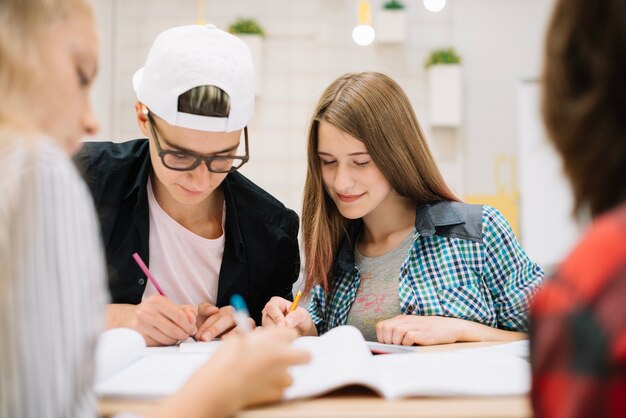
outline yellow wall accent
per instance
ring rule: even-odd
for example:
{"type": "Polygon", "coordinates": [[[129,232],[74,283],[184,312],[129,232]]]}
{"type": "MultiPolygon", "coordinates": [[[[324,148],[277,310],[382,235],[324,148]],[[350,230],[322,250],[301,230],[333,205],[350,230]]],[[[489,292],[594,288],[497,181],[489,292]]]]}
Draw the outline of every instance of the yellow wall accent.
{"type": "Polygon", "coordinates": [[[517,179],[517,166],[516,157],[498,154],[494,162],[494,176],[496,187],[496,194],[467,195],[463,198],[465,202],[470,203],[488,205],[497,209],[506,217],[518,239],[519,239],[519,191],[517,179]]]}
{"type": "Polygon", "coordinates": [[[205,17],[205,0],[197,0],[197,19],[196,24],[200,25],[204,25],[207,23],[205,17]]]}

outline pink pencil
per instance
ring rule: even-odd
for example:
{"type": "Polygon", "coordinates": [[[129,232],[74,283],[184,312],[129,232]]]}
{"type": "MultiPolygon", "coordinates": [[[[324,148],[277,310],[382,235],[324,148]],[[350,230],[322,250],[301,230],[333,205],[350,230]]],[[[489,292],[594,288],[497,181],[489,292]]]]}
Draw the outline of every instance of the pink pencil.
{"type": "Polygon", "coordinates": [[[141,269],[146,275],[148,279],[153,285],[157,290],[160,295],[165,296],[165,295],[161,288],[154,277],[152,275],[138,253],[134,252],[132,256],[141,269]]]}

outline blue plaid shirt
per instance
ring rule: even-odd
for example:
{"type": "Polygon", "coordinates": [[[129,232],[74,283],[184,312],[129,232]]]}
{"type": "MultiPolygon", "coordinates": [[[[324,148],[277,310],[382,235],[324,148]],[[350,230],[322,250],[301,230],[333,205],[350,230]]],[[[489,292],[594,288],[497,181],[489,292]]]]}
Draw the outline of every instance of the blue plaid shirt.
{"type": "MultiPolygon", "coordinates": [[[[529,300],[541,283],[544,275],[540,267],[530,259],[522,249],[508,223],[501,213],[492,207],[445,201],[428,204],[418,204],[412,246],[399,271],[398,293],[400,309],[405,315],[433,315],[460,318],[507,330],[526,332],[529,300]]],[[[313,289],[309,311],[320,335],[337,326],[345,324],[360,283],[360,274],[354,262],[354,247],[363,222],[358,220],[350,223],[347,239],[340,248],[333,270],[332,290],[328,295],[318,286],[313,289]]]]}

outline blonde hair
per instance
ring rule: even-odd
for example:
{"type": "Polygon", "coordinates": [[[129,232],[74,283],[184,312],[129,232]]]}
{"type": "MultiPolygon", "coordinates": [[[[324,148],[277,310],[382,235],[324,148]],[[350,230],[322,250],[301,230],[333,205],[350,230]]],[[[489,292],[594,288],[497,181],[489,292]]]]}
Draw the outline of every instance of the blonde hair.
{"type": "Polygon", "coordinates": [[[322,180],[320,161],[317,154],[319,124],[322,120],[360,140],[364,143],[372,159],[397,194],[419,202],[431,202],[445,200],[454,201],[458,200],[447,186],[435,163],[408,98],[397,83],[384,74],[371,72],[345,74],[333,82],[323,93],[318,103],[311,121],[308,140],[308,167],[305,185],[302,219],[305,262],[305,291],[310,291],[312,287],[319,284],[327,291],[333,286],[328,279],[339,246],[345,237],[348,220],[341,215],[325,190],[322,180]]]}
{"type": "Polygon", "coordinates": [[[44,77],[39,66],[40,54],[39,45],[48,28],[55,23],[77,16],[93,18],[93,11],[89,0],[1,0],[0,5],[0,90],[3,96],[0,102],[0,124],[10,124],[27,127],[29,112],[36,97],[37,87],[44,77]]]}
{"type": "Polygon", "coordinates": [[[0,168],[0,190],[3,200],[0,205],[0,225],[4,232],[0,236],[0,289],[11,284],[9,278],[13,277],[12,258],[18,256],[20,236],[13,231],[26,217],[25,212],[32,209],[32,201],[28,200],[36,186],[34,176],[24,176],[34,167],[37,141],[41,138],[27,133],[38,129],[31,126],[33,110],[37,100],[37,89],[41,82],[45,82],[45,75],[39,67],[40,53],[39,44],[52,24],[77,16],[93,18],[93,12],[89,0],[0,0],[0,91],[2,95],[0,102],[0,156],[13,155],[9,164],[3,163],[0,168]]]}

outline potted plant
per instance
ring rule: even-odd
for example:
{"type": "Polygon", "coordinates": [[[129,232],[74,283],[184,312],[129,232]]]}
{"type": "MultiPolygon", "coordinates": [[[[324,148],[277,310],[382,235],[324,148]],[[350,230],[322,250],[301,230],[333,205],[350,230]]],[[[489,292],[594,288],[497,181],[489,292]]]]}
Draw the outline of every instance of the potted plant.
{"type": "Polygon", "coordinates": [[[260,80],[262,80],[263,60],[263,39],[265,36],[265,32],[261,25],[254,19],[250,18],[243,18],[239,17],[228,27],[228,31],[241,39],[247,44],[250,49],[255,69],[256,76],[255,91],[257,95],[260,93],[260,80]]]}
{"type": "Polygon", "coordinates": [[[441,48],[441,49],[432,50],[425,63],[425,67],[429,68],[434,65],[439,65],[460,64],[461,60],[459,56],[453,48],[441,48]]]}
{"type": "Polygon", "coordinates": [[[249,18],[239,18],[229,26],[228,31],[231,33],[239,35],[242,34],[249,34],[258,35],[262,37],[265,36],[265,32],[256,20],[249,18]]]}
{"type": "Polygon", "coordinates": [[[407,13],[404,4],[398,0],[389,0],[383,4],[383,8],[377,12],[375,19],[376,41],[380,43],[395,43],[404,42],[407,37],[407,13]]]}
{"type": "Polygon", "coordinates": [[[428,96],[429,118],[431,126],[454,127],[458,127],[462,121],[462,77],[461,58],[453,48],[440,48],[432,51],[426,59],[425,66],[427,70],[428,84],[428,96]]]}
{"type": "Polygon", "coordinates": [[[383,9],[388,10],[403,10],[405,7],[403,3],[397,0],[390,0],[383,4],[383,9]]]}
{"type": "Polygon", "coordinates": [[[381,43],[397,43],[406,41],[407,33],[407,14],[404,4],[398,0],[389,0],[383,4],[383,8],[376,13],[374,21],[374,27],[376,30],[376,42],[381,43]]]}

